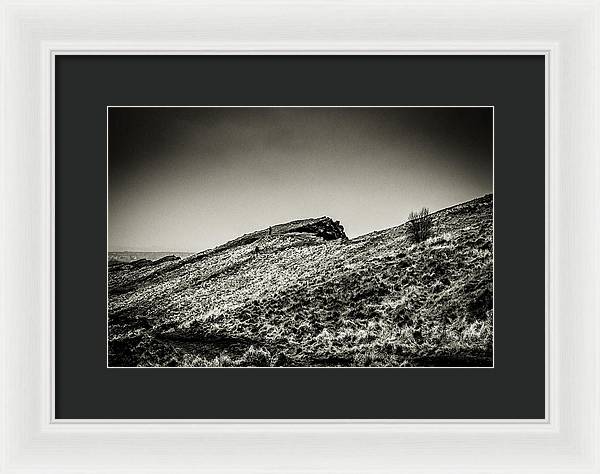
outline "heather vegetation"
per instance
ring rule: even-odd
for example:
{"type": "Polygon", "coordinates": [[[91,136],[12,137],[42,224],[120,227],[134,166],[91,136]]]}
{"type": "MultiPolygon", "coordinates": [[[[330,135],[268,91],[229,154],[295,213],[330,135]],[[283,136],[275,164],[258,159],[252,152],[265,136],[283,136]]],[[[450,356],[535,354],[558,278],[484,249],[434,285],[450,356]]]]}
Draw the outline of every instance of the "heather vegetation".
{"type": "Polygon", "coordinates": [[[249,234],[214,249],[180,259],[109,266],[109,366],[262,367],[353,366],[368,367],[457,366],[492,366],[493,345],[493,231],[492,194],[444,210],[415,217],[427,220],[428,232],[416,238],[411,227],[415,216],[403,225],[348,240],[340,224],[327,218],[298,221],[249,234]]]}

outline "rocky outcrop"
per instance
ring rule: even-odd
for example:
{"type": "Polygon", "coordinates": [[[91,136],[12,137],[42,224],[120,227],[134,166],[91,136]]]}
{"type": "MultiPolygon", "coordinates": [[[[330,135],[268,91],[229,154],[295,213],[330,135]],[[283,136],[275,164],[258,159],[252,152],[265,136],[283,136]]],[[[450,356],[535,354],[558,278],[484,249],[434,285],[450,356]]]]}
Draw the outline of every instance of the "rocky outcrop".
{"type": "Polygon", "coordinates": [[[170,262],[177,261],[181,259],[179,256],[171,255],[167,255],[169,256],[165,256],[153,262],[156,266],[157,265],[167,262],[170,262]]]}
{"type": "Polygon", "coordinates": [[[198,256],[202,256],[244,245],[253,244],[264,238],[273,236],[297,233],[309,233],[328,241],[339,239],[347,240],[347,237],[342,226],[339,221],[334,221],[330,218],[325,216],[324,217],[298,220],[282,224],[278,224],[271,227],[244,235],[215,248],[198,254],[198,256]]]}
{"type": "Polygon", "coordinates": [[[334,221],[328,217],[323,217],[321,218],[304,221],[301,225],[294,229],[289,231],[311,233],[326,240],[347,239],[343,226],[341,225],[339,221],[334,221]]]}

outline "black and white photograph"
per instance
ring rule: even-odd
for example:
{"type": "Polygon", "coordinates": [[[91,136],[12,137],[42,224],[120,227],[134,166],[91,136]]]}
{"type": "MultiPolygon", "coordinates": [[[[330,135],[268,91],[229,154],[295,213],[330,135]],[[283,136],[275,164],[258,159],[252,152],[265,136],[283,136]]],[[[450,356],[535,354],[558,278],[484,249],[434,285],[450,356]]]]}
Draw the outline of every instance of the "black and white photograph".
{"type": "Polygon", "coordinates": [[[494,367],[494,107],[484,106],[425,107],[285,106],[222,107],[218,106],[160,107],[109,106],[107,113],[107,367],[216,368],[351,368],[494,367]]]}

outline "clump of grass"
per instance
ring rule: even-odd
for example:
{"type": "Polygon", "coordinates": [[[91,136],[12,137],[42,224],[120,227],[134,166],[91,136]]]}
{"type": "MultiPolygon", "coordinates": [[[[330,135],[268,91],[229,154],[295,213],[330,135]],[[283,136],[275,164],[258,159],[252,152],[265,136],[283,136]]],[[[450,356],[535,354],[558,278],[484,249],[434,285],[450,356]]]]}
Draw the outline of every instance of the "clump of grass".
{"type": "Polygon", "coordinates": [[[432,237],[429,241],[430,246],[438,246],[442,247],[446,246],[446,247],[450,246],[454,239],[454,234],[451,232],[445,232],[432,237]]]}
{"type": "Polygon", "coordinates": [[[220,354],[212,360],[210,366],[217,367],[233,367],[236,365],[234,362],[228,355],[224,354],[220,354]]]}
{"type": "Polygon", "coordinates": [[[267,350],[262,348],[255,348],[254,346],[250,346],[250,348],[246,350],[242,358],[242,361],[245,366],[258,367],[270,367],[272,364],[272,357],[271,353],[267,350]]]}
{"type": "Polygon", "coordinates": [[[368,352],[364,353],[360,353],[356,354],[354,358],[355,366],[364,367],[368,367],[373,365],[377,358],[373,352],[368,352]]]}
{"type": "Polygon", "coordinates": [[[182,367],[233,367],[237,366],[236,362],[229,356],[225,354],[220,354],[213,359],[209,359],[198,355],[189,354],[185,354],[182,358],[182,367]]]}
{"type": "Polygon", "coordinates": [[[386,354],[376,350],[371,349],[354,355],[354,366],[359,367],[388,367],[397,366],[401,363],[391,354],[386,354]]]}

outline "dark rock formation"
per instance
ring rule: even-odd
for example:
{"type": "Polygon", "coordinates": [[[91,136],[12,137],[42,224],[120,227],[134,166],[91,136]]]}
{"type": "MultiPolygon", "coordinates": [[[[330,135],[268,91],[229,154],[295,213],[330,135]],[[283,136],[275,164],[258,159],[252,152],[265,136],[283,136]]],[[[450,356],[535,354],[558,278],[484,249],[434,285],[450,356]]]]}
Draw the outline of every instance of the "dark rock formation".
{"type": "Polygon", "coordinates": [[[311,220],[307,220],[306,223],[288,232],[302,232],[311,233],[326,240],[346,239],[347,237],[342,226],[339,221],[334,221],[328,217],[322,217],[322,218],[311,220]]]}
{"type": "Polygon", "coordinates": [[[309,233],[328,241],[338,239],[348,240],[340,221],[334,221],[328,217],[315,218],[298,220],[272,226],[266,229],[257,231],[244,235],[215,248],[198,254],[197,258],[204,255],[222,251],[232,248],[244,245],[253,244],[261,239],[280,235],[298,233],[309,233]]]}
{"type": "Polygon", "coordinates": [[[133,267],[138,268],[145,266],[152,265],[153,261],[145,258],[143,258],[141,259],[135,260],[129,263],[129,265],[133,267]]]}
{"type": "Polygon", "coordinates": [[[125,264],[133,267],[138,268],[149,266],[156,266],[167,262],[176,261],[180,260],[180,257],[173,255],[169,255],[153,261],[149,259],[144,258],[136,260],[125,264]]]}
{"type": "Polygon", "coordinates": [[[178,256],[173,255],[170,255],[163,257],[155,261],[154,260],[154,265],[155,265],[167,262],[176,261],[180,260],[180,257],[178,256]]]}

